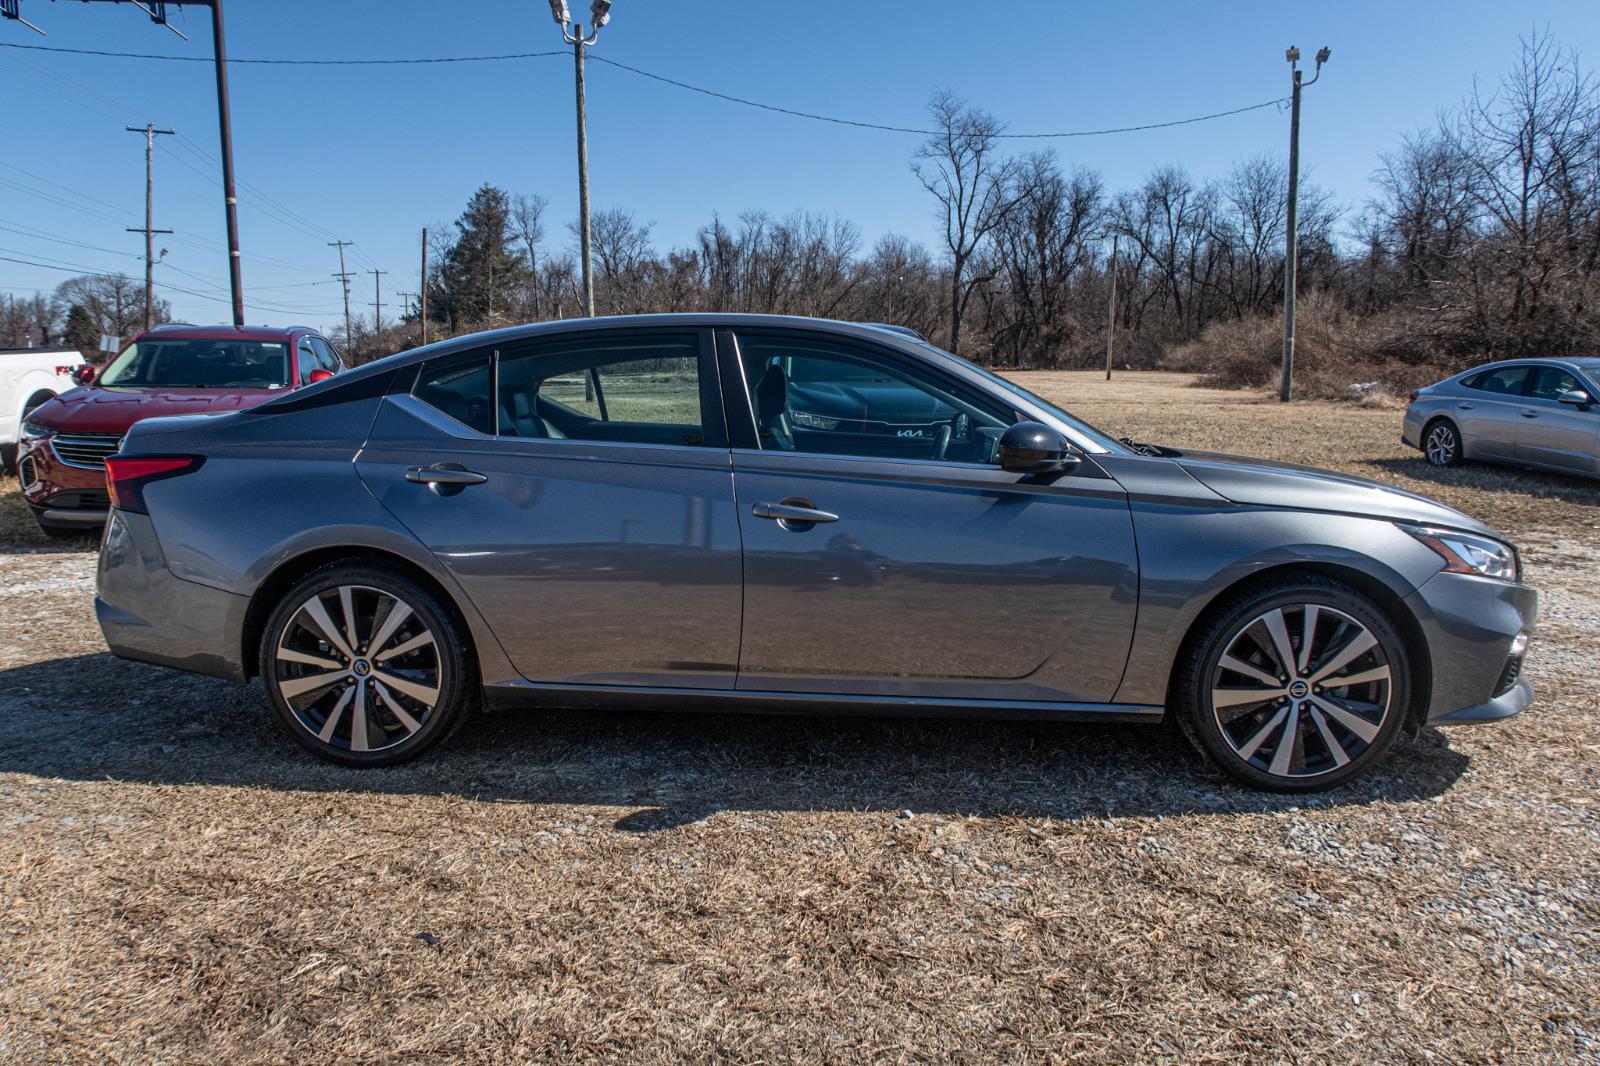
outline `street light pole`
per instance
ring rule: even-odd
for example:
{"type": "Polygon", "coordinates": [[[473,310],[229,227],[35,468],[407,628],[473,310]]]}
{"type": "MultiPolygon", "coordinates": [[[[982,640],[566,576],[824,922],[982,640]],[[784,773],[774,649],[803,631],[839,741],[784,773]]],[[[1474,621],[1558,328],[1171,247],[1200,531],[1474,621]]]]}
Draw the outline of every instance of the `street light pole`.
{"type": "Polygon", "coordinates": [[[584,312],[589,317],[595,316],[592,258],[591,222],[587,165],[587,148],[584,50],[595,43],[599,31],[609,20],[610,0],[594,0],[591,9],[590,32],[585,37],[582,24],[571,22],[566,0],[549,0],[553,18],[561,27],[564,40],[574,47],[579,199],[579,224],[584,312]]]}
{"type": "Polygon", "coordinates": [[[1320,76],[1320,70],[1331,54],[1330,48],[1323,47],[1315,55],[1316,69],[1311,81],[1302,83],[1302,72],[1298,67],[1300,53],[1297,47],[1292,46],[1285,52],[1292,69],[1292,92],[1286,222],[1286,246],[1284,272],[1284,331],[1280,391],[1280,401],[1286,402],[1292,399],[1292,385],[1295,338],[1295,319],[1297,272],[1297,213],[1300,110],[1302,88],[1313,84],[1320,76]]]}

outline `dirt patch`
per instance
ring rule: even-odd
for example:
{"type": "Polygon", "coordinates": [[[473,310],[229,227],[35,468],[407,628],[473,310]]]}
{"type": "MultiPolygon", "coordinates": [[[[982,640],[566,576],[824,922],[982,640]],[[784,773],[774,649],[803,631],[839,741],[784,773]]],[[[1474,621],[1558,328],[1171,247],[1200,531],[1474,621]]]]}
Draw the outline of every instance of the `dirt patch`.
{"type": "Polygon", "coordinates": [[[1424,732],[1361,784],[1307,801],[1267,797],[1232,787],[1163,729],[641,714],[503,714],[466,729],[451,748],[412,766],[363,774],[312,763],[272,728],[258,690],[121,662],[107,655],[92,618],[93,547],[30,537],[11,481],[0,511],[0,1061],[196,1061],[851,1060],[1278,1059],[1350,1061],[1600,1058],[1600,831],[1595,688],[1600,485],[1483,467],[1437,474],[1399,445],[1397,414],[1192,388],[1184,376],[1029,373],[1017,378],[1121,436],[1286,458],[1379,478],[1455,504],[1518,538],[1548,614],[1528,667],[1541,696],[1527,713],[1498,727],[1424,732]]]}

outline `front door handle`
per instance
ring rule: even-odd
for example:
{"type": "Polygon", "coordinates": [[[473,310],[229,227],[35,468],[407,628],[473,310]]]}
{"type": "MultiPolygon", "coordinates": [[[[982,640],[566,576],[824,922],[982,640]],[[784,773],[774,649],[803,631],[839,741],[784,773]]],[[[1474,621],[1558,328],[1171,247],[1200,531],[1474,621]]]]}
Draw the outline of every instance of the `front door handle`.
{"type": "Polygon", "coordinates": [[[1457,407],[1461,410],[1470,410],[1474,408],[1474,404],[1466,402],[1458,402],[1457,407]]]}
{"type": "Polygon", "coordinates": [[[441,463],[430,467],[414,467],[406,470],[404,476],[408,482],[425,484],[431,492],[438,496],[451,496],[461,492],[468,486],[480,484],[488,480],[487,476],[453,463],[441,463]]]}
{"type": "Polygon", "coordinates": [[[1524,409],[1520,412],[1523,418],[1538,418],[1538,413],[1531,409],[1524,409]]]}
{"type": "Polygon", "coordinates": [[[838,521],[839,515],[815,508],[809,501],[793,499],[778,503],[758,502],[753,505],[752,514],[756,517],[777,520],[787,528],[794,526],[808,527],[812,524],[838,521]]]}

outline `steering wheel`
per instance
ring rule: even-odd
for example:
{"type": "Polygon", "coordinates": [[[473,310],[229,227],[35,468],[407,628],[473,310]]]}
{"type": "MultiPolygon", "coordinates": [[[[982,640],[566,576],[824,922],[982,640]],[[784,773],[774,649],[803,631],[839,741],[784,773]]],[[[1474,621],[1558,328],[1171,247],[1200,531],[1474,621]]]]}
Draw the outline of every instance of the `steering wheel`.
{"type": "Polygon", "coordinates": [[[949,446],[953,439],[967,440],[970,436],[970,417],[964,412],[958,412],[950,421],[941,426],[936,436],[933,458],[937,460],[943,460],[947,458],[949,446]]]}
{"type": "Polygon", "coordinates": [[[932,458],[936,460],[944,460],[947,455],[948,448],[953,436],[953,429],[951,423],[945,423],[940,426],[936,435],[932,458]]]}

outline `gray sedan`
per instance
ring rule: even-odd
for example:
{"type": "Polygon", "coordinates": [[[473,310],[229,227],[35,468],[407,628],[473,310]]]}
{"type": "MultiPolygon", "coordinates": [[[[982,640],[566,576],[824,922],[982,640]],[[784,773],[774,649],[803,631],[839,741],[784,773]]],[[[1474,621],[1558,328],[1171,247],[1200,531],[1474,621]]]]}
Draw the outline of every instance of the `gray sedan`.
{"type": "Polygon", "coordinates": [[[836,322],[760,316],[677,315],[548,323],[457,338],[382,360],[239,414],[143,420],[107,464],[114,507],[103,538],[96,610],[109,646],[120,656],[241,681],[260,676],[273,713],[294,741],[323,758],[365,768],[411,759],[446,738],[479,706],[593,706],[940,714],[1155,723],[1169,716],[1224,770],[1258,787],[1300,791],[1336,786],[1371,768],[1404,732],[1429,723],[1486,722],[1518,713],[1533,695],[1520,670],[1537,609],[1512,545],[1475,520],[1427,499],[1359,479],[1289,465],[1117,441],[1027,391],[902,332],[836,322]]]}
{"type": "Polygon", "coordinates": [[[1483,365],[1414,392],[1404,420],[1402,439],[1409,447],[1418,448],[1433,466],[1451,466],[1468,459],[1504,463],[1590,477],[1600,476],[1600,358],[1587,358],[1502,361],[1483,365]]]}

